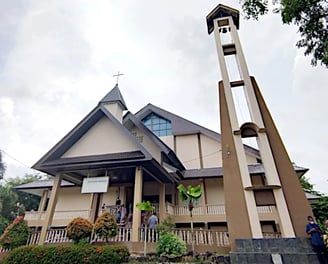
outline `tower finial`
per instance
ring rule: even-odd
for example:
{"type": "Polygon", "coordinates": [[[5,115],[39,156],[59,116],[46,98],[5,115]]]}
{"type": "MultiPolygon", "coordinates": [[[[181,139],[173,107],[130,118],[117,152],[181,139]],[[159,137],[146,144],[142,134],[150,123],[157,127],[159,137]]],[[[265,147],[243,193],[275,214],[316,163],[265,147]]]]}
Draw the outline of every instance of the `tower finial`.
{"type": "Polygon", "coordinates": [[[113,76],[113,77],[117,77],[116,84],[117,85],[118,85],[119,77],[120,76],[125,75],[123,74],[118,71],[118,73],[114,75],[113,76]]]}

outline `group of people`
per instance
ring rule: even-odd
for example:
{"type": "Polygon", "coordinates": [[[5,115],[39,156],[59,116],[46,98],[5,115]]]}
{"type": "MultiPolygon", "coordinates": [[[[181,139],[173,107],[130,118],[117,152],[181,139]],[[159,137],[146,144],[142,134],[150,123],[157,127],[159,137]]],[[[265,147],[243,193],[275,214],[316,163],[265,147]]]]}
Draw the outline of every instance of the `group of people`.
{"type": "MultiPolygon", "coordinates": [[[[322,231],[318,224],[314,222],[314,218],[312,216],[308,216],[308,223],[306,226],[306,233],[311,236],[311,242],[313,250],[315,251],[318,257],[318,260],[323,264],[328,264],[328,260],[327,241],[324,240],[325,232],[322,231]]],[[[325,224],[328,231],[328,219],[325,224]]]]}

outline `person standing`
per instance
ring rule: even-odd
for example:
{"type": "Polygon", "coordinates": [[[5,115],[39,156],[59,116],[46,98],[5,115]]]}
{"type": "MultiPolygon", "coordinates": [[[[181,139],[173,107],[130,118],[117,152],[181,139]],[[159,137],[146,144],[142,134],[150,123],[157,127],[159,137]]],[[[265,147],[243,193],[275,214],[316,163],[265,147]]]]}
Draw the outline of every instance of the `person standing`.
{"type": "Polygon", "coordinates": [[[148,226],[150,229],[150,238],[151,242],[156,242],[156,231],[155,229],[158,223],[158,218],[155,211],[154,211],[150,217],[149,216],[148,222],[148,226]]]}
{"type": "Polygon", "coordinates": [[[320,228],[314,221],[313,217],[312,216],[308,216],[308,223],[306,226],[306,233],[311,236],[311,244],[314,251],[317,255],[319,262],[323,264],[328,263],[328,253],[323,240],[322,237],[323,232],[320,228]]]}

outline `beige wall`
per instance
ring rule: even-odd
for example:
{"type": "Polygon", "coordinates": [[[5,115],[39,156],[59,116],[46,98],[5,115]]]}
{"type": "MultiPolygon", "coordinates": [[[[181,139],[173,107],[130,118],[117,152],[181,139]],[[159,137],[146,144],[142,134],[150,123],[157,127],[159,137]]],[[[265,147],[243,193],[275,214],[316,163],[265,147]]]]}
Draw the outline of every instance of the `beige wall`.
{"type": "Polygon", "coordinates": [[[118,192],[122,204],[124,204],[126,203],[125,198],[126,197],[125,192],[125,187],[123,186],[122,185],[119,189],[119,186],[110,186],[108,189],[107,193],[104,193],[102,197],[102,200],[100,206],[104,203],[108,206],[111,205],[115,205],[117,198],[118,192]]]}
{"type": "Polygon", "coordinates": [[[203,167],[206,168],[217,167],[221,167],[222,165],[222,159],[221,152],[222,154],[221,147],[221,143],[209,137],[202,135],[201,136],[201,143],[203,162],[203,167]]]}
{"type": "Polygon", "coordinates": [[[161,140],[174,151],[174,137],[172,136],[164,136],[160,137],[161,140]]]}
{"type": "Polygon", "coordinates": [[[106,103],[102,105],[116,118],[116,120],[117,118],[119,122],[122,123],[123,114],[123,110],[122,109],[118,103],[106,103]]]}
{"type": "Polygon", "coordinates": [[[79,210],[88,210],[90,205],[90,194],[81,194],[81,188],[79,187],[72,187],[68,188],[61,188],[59,191],[58,200],[56,206],[56,211],[60,211],[79,210]]]}
{"type": "MultiPolygon", "coordinates": [[[[207,136],[203,134],[200,134],[200,142],[197,134],[193,134],[189,135],[180,135],[176,136],[175,147],[173,136],[160,137],[162,141],[166,144],[173,150],[175,150],[176,154],[187,170],[188,169],[197,169],[201,168],[201,164],[205,168],[222,167],[222,149],[221,142],[217,140],[207,136]]],[[[253,164],[257,163],[256,157],[254,155],[246,153],[246,157],[248,164],[253,164]]]]}
{"type": "Polygon", "coordinates": [[[131,131],[132,135],[133,133],[138,139],[138,137],[142,138],[141,145],[143,145],[148,152],[160,163],[161,163],[161,151],[159,147],[147,136],[143,133],[136,127],[134,127],[131,131]]]}
{"type": "Polygon", "coordinates": [[[199,154],[198,141],[197,134],[192,134],[194,135],[189,135],[177,136],[176,139],[176,153],[180,160],[187,169],[196,169],[200,168],[200,159],[199,154]]]}
{"type": "Polygon", "coordinates": [[[101,119],[80,138],[62,157],[71,157],[91,155],[104,154],[137,150],[135,143],[131,141],[116,127],[112,123],[108,118],[104,117],[101,119]]]}
{"type": "Polygon", "coordinates": [[[207,179],[205,180],[206,198],[207,204],[212,205],[223,205],[224,203],[224,195],[223,182],[223,178],[217,178],[215,179],[207,179]]]}
{"type": "Polygon", "coordinates": [[[248,155],[246,151],[246,160],[248,164],[256,164],[257,162],[257,158],[254,156],[249,154],[248,155]]]}

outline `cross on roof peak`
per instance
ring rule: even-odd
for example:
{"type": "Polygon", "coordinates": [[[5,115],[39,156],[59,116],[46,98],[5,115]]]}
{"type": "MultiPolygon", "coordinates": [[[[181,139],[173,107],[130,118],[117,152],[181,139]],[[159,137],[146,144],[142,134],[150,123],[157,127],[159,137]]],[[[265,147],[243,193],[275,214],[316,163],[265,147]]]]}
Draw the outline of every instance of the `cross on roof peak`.
{"type": "Polygon", "coordinates": [[[117,77],[116,84],[117,86],[118,84],[120,75],[121,76],[125,74],[123,74],[118,71],[118,73],[114,75],[113,76],[113,77],[117,77]]]}

